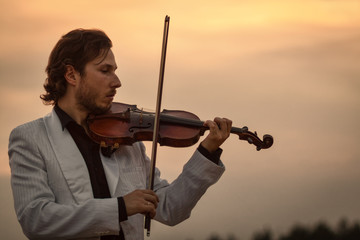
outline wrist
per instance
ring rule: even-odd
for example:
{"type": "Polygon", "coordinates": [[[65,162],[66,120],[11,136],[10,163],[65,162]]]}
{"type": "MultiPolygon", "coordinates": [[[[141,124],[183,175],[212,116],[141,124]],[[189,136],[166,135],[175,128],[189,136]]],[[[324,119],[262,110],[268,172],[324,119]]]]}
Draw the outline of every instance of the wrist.
{"type": "Polygon", "coordinates": [[[218,165],[220,161],[220,157],[222,153],[222,149],[220,148],[218,148],[215,152],[211,153],[200,144],[199,145],[197,149],[201,154],[209,160],[218,165]]]}
{"type": "Polygon", "coordinates": [[[210,153],[212,153],[216,151],[219,147],[219,146],[212,144],[211,144],[208,142],[204,140],[205,141],[203,141],[199,144],[204,148],[210,153]]]}

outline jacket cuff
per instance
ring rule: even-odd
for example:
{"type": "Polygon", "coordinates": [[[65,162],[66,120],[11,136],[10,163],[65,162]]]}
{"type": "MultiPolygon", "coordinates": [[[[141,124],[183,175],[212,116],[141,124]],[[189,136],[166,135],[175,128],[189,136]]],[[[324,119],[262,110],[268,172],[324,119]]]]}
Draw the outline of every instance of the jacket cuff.
{"type": "Polygon", "coordinates": [[[119,218],[119,222],[120,222],[124,221],[128,219],[127,216],[126,208],[125,203],[123,199],[123,197],[119,197],[117,198],[118,202],[118,206],[119,218]]]}
{"type": "Polygon", "coordinates": [[[198,150],[204,157],[205,157],[209,160],[213,162],[218,165],[220,161],[220,157],[222,153],[223,150],[220,148],[218,148],[215,152],[211,153],[205,148],[200,144],[199,143],[198,150]]]}

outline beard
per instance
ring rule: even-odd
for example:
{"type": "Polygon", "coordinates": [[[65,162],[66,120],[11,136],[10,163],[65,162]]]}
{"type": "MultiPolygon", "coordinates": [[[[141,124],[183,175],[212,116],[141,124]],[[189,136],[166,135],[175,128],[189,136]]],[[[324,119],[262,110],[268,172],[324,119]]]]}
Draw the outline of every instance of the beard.
{"type": "Polygon", "coordinates": [[[85,81],[82,80],[82,82],[79,89],[76,94],[76,97],[77,103],[80,107],[81,108],[87,111],[88,113],[98,115],[98,114],[102,114],[106,112],[111,108],[111,103],[107,106],[101,106],[96,103],[97,96],[97,92],[86,85],[85,81]]]}

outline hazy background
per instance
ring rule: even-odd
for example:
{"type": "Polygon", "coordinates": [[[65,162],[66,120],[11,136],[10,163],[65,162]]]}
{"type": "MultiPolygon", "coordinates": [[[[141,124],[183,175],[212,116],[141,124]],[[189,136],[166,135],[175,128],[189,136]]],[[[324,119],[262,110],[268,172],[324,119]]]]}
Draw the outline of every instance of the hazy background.
{"type": "MultiPolygon", "coordinates": [[[[120,1],[110,0],[94,1],[58,0],[50,1],[0,0],[0,168],[1,212],[0,239],[25,239],[15,216],[9,182],[10,173],[7,153],[8,137],[12,129],[18,125],[45,115],[52,108],[42,104],[38,96],[43,93],[44,71],[50,51],[61,36],[74,28],[99,28],[104,30],[113,41],[115,56],[119,67],[118,75],[123,83],[115,100],[151,109],[155,107],[164,19],[166,14],[171,17],[162,108],[187,110],[195,113],[204,120],[219,116],[225,116],[233,120],[235,126],[246,126],[260,135],[271,134],[276,141],[271,149],[256,152],[255,148],[233,135],[225,145],[222,157],[227,169],[220,181],[209,190],[196,207],[190,219],[175,227],[168,227],[153,223],[151,239],[206,239],[214,232],[224,237],[231,233],[239,239],[250,239],[253,233],[264,228],[272,228],[277,235],[283,233],[295,223],[311,225],[323,219],[333,226],[344,216],[352,222],[360,220],[360,129],[360,1],[343,0],[245,1],[120,1]]],[[[171,181],[180,173],[183,165],[196,149],[196,145],[186,149],[159,148],[158,165],[163,177],[171,181]]]]}

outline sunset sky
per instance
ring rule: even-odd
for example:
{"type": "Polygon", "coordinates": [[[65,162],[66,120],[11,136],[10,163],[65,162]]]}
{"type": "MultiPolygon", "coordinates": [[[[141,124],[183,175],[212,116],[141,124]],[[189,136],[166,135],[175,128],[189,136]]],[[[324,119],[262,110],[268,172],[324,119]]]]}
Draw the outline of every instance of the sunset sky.
{"type": "MultiPolygon", "coordinates": [[[[123,83],[114,101],[136,104],[147,109],[155,109],[164,19],[166,15],[171,16],[162,107],[168,109],[178,109],[193,112],[204,120],[218,116],[230,118],[237,127],[247,126],[260,135],[271,134],[276,140],[272,148],[258,152],[249,144],[233,136],[224,144],[222,158],[227,170],[219,182],[211,187],[195,208],[190,219],[173,228],[154,223],[150,239],[205,239],[215,232],[224,237],[231,234],[244,240],[249,240],[255,231],[270,228],[277,234],[285,233],[293,224],[300,223],[310,226],[323,219],[334,226],[344,216],[351,221],[360,221],[360,128],[360,0],[301,0],[275,1],[271,0],[195,1],[134,1],[112,0],[92,1],[60,0],[10,1],[0,0],[0,166],[1,214],[0,239],[25,239],[15,217],[9,183],[10,173],[7,151],[9,133],[14,127],[43,116],[51,111],[51,106],[44,106],[38,96],[43,93],[45,69],[50,51],[61,36],[74,28],[96,28],[104,30],[113,41],[113,50],[118,66],[117,74],[123,83]]],[[[196,148],[197,144],[192,147],[181,149],[162,147],[158,150],[158,165],[164,178],[173,181],[196,148]]],[[[150,155],[151,143],[146,143],[150,155]]]]}

